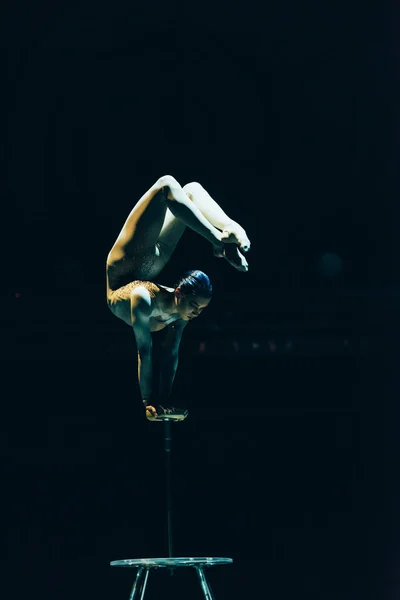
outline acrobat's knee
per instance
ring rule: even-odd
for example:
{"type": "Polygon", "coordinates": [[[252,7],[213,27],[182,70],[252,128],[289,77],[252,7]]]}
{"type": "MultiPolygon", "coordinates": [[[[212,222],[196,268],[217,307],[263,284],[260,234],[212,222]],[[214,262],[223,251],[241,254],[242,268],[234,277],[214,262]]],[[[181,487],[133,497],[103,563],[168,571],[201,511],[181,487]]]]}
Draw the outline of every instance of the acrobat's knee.
{"type": "Polygon", "coordinates": [[[203,187],[199,182],[193,181],[188,183],[183,186],[183,189],[188,196],[190,197],[195,194],[201,193],[205,191],[203,187]]]}
{"type": "Polygon", "coordinates": [[[161,189],[165,187],[174,188],[178,187],[180,188],[181,187],[178,181],[171,175],[165,175],[161,177],[160,177],[157,182],[157,186],[161,189]]]}

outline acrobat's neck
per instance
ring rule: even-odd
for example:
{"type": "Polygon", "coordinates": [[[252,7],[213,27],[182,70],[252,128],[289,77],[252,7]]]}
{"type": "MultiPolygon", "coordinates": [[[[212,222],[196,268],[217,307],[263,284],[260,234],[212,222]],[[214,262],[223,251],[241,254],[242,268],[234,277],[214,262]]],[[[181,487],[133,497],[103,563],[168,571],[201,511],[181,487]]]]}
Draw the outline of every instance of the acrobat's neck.
{"type": "Polygon", "coordinates": [[[160,287],[161,293],[159,299],[159,310],[166,314],[171,315],[178,313],[178,300],[174,288],[168,287],[160,284],[156,284],[160,287]]]}

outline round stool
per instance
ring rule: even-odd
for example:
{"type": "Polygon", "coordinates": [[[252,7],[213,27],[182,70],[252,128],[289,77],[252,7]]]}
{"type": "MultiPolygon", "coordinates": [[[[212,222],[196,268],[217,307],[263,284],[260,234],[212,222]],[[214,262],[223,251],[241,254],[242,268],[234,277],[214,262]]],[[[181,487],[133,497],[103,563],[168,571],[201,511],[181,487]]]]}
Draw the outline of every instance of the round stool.
{"type": "Polygon", "coordinates": [[[181,567],[192,567],[196,569],[204,596],[206,600],[214,600],[211,589],[204,572],[204,567],[232,563],[233,559],[229,558],[191,557],[182,557],[178,558],[156,558],[134,559],[115,560],[110,563],[111,566],[129,567],[133,567],[138,569],[129,600],[143,600],[150,569],[156,569],[166,567],[172,568],[181,567]]]}

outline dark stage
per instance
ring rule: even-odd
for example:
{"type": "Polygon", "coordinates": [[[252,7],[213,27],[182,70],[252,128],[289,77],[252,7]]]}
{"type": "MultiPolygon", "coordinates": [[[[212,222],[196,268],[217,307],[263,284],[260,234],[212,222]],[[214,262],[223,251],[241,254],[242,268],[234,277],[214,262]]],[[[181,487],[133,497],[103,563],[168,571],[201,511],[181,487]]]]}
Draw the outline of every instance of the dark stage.
{"type": "MultiPolygon", "coordinates": [[[[168,556],[163,424],[147,422],[141,403],[133,331],[106,308],[105,259],[132,206],[161,175],[171,174],[182,184],[198,180],[251,238],[248,273],[237,272],[227,261],[215,258],[208,241],[188,229],[158,281],[169,286],[187,269],[201,269],[210,276],[215,293],[208,309],[184,332],[172,402],[190,409],[186,422],[172,424],[172,477],[174,556],[231,557],[234,564],[213,567],[207,572],[216,600],[244,598],[328,600],[396,599],[400,530],[398,511],[398,308],[400,299],[398,221],[398,55],[394,8],[378,3],[362,7],[331,2],[235,3],[57,3],[7,4],[1,18],[2,62],[3,251],[1,309],[2,418],[0,427],[2,508],[2,593],[5,598],[128,600],[135,571],[110,567],[111,560],[168,556]]],[[[145,597],[203,598],[195,572],[186,569],[151,573],[145,597]]],[[[160,356],[163,332],[154,333],[155,357],[160,356]]]]}

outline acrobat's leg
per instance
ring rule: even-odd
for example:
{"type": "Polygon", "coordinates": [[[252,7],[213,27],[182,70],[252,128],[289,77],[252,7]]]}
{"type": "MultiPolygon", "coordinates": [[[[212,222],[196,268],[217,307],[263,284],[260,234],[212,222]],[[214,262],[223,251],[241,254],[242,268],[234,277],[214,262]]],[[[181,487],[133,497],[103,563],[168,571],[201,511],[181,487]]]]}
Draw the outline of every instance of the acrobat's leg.
{"type": "Polygon", "coordinates": [[[158,240],[158,244],[161,256],[162,256],[165,264],[168,262],[185,230],[186,226],[184,222],[173,214],[169,208],[167,208],[163,225],[158,240]]]}
{"type": "MultiPolygon", "coordinates": [[[[222,245],[218,247],[214,245],[214,255],[223,257],[233,266],[238,270],[246,272],[248,269],[248,264],[246,260],[239,250],[239,236],[248,249],[250,243],[243,229],[226,215],[214,200],[209,196],[209,200],[199,194],[195,193],[189,195],[184,186],[184,189],[188,199],[190,198],[194,204],[207,219],[209,217],[213,219],[212,225],[223,230],[221,237],[222,245]]],[[[185,223],[174,215],[168,207],[164,222],[158,241],[161,256],[166,264],[174,251],[186,227],[185,223]]]]}
{"type": "Polygon", "coordinates": [[[244,229],[235,221],[226,214],[221,207],[209,194],[199,182],[192,182],[185,185],[183,188],[186,193],[200,210],[210,223],[223,232],[222,240],[230,234],[234,235],[242,251],[247,252],[250,248],[250,241],[244,229]]]}
{"type": "Polygon", "coordinates": [[[180,185],[173,177],[167,175],[159,179],[142,197],[136,204],[131,211],[108,257],[108,262],[113,262],[126,256],[133,255],[138,248],[155,248],[164,225],[167,209],[186,226],[192,229],[210,241],[217,250],[224,246],[221,241],[221,232],[213,226],[189,198],[180,185]]]}
{"type": "Polygon", "coordinates": [[[202,212],[190,199],[180,184],[172,176],[166,176],[165,178],[161,178],[164,182],[164,186],[168,188],[167,199],[167,206],[173,215],[177,218],[181,220],[184,224],[204,237],[213,244],[215,249],[223,248],[221,240],[222,234],[207,218],[202,212]]]}
{"type": "Polygon", "coordinates": [[[247,252],[250,248],[250,241],[244,229],[236,222],[227,215],[218,204],[203,187],[199,182],[192,182],[185,185],[183,189],[210,223],[222,231],[221,240],[224,244],[224,248],[223,252],[214,251],[217,256],[223,256],[231,264],[239,270],[244,271],[248,271],[248,262],[241,252],[247,252]]]}

